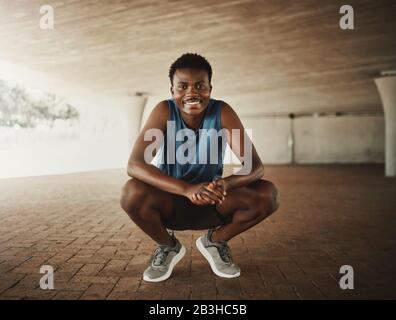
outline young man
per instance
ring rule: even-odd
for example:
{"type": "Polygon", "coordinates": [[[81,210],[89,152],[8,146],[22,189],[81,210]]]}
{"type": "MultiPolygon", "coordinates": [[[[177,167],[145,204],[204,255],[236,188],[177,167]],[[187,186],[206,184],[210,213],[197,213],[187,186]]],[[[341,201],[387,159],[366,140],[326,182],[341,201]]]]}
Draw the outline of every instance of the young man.
{"type": "Polygon", "coordinates": [[[143,280],[151,282],[159,282],[169,278],[175,265],[181,260],[186,251],[185,247],[176,239],[173,232],[169,234],[167,230],[196,230],[209,229],[206,234],[197,239],[196,244],[198,249],[208,261],[213,272],[220,277],[231,278],[240,276],[240,268],[234,263],[227,243],[230,239],[254,226],[278,209],[277,190],[271,182],[261,179],[265,171],[254,147],[246,148],[246,143],[251,143],[238,116],[228,103],[210,98],[212,71],[211,66],[205,58],[197,54],[186,53],[179,58],[171,65],[169,73],[172,99],[163,101],[157,104],[151,113],[133,148],[128,164],[127,174],[132,177],[123,187],[120,205],[135,223],[159,245],[152,256],[151,265],[144,271],[143,280]],[[224,150],[221,136],[200,134],[205,130],[225,131],[228,144],[244,166],[248,160],[251,165],[251,170],[244,174],[234,174],[222,179],[224,150]],[[188,146],[193,152],[195,161],[185,161],[185,139],[178,132],[193,134],[188,146]],[[156,147],[161,146],[159,154],[160,164],[156,166],[150,164],[155,154],[147,151],[154,142],[156,147]],[[175,131],[170,137],[153,141],[148,138],[150,132],[159,132],[165,135],[175,131]],[[204,151],[209,151],[211,159],[204,151]],[[231,134],[237,132],[237,138],[231,134]]]}

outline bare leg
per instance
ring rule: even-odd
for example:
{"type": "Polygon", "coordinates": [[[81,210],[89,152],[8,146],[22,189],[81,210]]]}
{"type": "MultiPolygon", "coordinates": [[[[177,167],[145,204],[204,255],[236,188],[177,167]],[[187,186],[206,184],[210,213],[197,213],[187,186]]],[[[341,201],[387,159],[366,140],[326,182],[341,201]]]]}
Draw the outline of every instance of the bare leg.
{"type": "Polygon", "coordinates": [[[219,213],[225,216],[233,214],[232,222],[214,231],[212,238],[213,241],[227,241],[239,234],[251,228],[266,218],[278,209],[279,205],[277,197],[277,190],[272,182],[265,180],[259,180],[247,186],[230,190],[227,193],[226,200],[221,204],[215,205],[219,213]]]}
{"type": "Polygon", "coordinates": [[[121,206],[135,223],[141,229],[157,243],[161,245],[168,245],[172,246],[174,241],[167,231],[166,227],[162,224],[162,219],[172,214],[172,195],[161,190],[155,188],[137,179],[130,179],[124,186],[122,190],[122,194],[120,202],[121,206]]]}

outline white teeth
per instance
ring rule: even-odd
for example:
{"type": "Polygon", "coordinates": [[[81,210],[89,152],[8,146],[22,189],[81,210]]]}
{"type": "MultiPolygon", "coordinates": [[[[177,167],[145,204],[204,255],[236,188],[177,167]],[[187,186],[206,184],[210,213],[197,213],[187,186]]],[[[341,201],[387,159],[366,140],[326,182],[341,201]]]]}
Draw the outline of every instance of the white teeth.
{"type": "Polygon", "coordinates": [[[191,105],[199,104],[201,102],[197,101],[193,101],[195,102],[186,102],[186,104],[191,105]]]}

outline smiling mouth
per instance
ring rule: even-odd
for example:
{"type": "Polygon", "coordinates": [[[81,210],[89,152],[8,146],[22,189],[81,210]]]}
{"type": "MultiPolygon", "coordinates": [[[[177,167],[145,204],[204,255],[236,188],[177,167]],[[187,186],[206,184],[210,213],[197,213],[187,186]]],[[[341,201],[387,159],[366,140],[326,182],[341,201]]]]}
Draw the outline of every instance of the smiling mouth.
{"type": "Polygon", "coordinates": [[[203,103],[202,102],[202,100],[198,98],[189,98],[191,99],[187,99],[182,102],[186,105],[193,106],[203,103]]]}

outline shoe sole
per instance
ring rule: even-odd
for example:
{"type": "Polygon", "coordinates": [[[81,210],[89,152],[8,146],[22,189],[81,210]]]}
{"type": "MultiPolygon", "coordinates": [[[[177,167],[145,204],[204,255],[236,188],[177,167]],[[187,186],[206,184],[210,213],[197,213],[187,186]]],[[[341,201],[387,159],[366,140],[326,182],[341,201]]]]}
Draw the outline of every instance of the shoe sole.
{"type": "Polygon", "coordinates": [[[166,280],[170,277],[175,266],[184,256],[186,252],[186,248],[182,245],[180,250],[178,254],[174,257],[169,266],[169,268],[167,272],[162,276],[154,279],[152,279],[144,275],[143,278],[144,281],[151,282],[160,282],[166,280]]]}
{"type": "Polygon", "coordinates": [[[211,255],[208,250],[204,247],[201,240],[204,237],[202,236],[196,240],[196,245],[198,249],[208,262],[212,270],[217,276],[225,278],[235,278],[240,276],[240,272],[237,273],[233,275],[227,274],[220,271],[216,268],[215,263],[211,255]]]}

